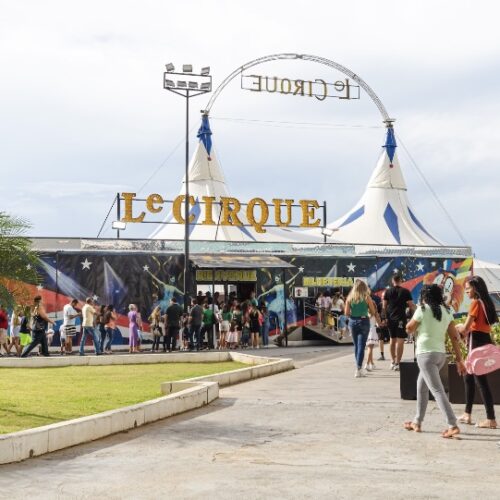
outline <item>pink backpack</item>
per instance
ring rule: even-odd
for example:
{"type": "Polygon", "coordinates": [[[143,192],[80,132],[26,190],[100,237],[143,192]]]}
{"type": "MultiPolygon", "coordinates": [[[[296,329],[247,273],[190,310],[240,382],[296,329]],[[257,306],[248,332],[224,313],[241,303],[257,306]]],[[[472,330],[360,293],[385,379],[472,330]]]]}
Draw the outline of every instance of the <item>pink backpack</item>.
{"type": "MultiPolygon", "coordinates": [[[[485,375],[500,369],[500,348],[494,344],[488,344],[471,350],[472,344],[472,335],[469,333],[469,353],[465,362],[466,369],[469,374],[473,374],[478,376],[485,375]]],[[[488,322],[486,311],[483,302],[480,300],[485,315],[488,322]]]]}

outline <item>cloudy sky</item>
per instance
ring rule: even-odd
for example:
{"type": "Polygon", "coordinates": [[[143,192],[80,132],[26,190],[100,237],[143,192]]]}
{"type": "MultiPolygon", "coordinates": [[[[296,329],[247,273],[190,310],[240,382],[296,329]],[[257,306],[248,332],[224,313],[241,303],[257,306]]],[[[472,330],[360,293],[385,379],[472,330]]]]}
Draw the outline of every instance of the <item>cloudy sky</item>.
{"type": "MultiPolygon", "coordinates": [[[[170,199],[179,193],[184,167],[184,100],[162,89],[164,63],[192,63],[196,69],[209,64],[216,86],[233,70],[252,59],[275,53],[294,52],[326,57],[353,70],[371,86],[396,121],[396,132],[419,169],[401,146],[398,151],[410,198],[420,220],[440,239],[450,244],[470,244],[479,258],[499,262],[500,68],[500,34],[497,26],[500,8],[492,1],[322,1],[191,1],[173,2],[157,0],[129,1],[52,1],[0,0],[0,111],[1,210],[30,219],[35,236],[96,236],[117,191],[158,192],[170,199]],[[442,210],[417,170],[421,171],[447,212],[442,210]],[[448,214],[459,229],[460,235],[451,225],[448,214]]],[[[326,199],[330,221],[337,219],[358,201],[379,155],[385,134],[380,113],[364,92],[358,101],[319,100],[281,95],[265,95],[241,90],[238,78],[217,99],[211,113],[214,143],[232,194],[245,201],[253,196],[326,199]]],[[[259,74],[335,81],[343,75],[312,62],[282,61],[261,65],[259,74]]],[[[191,143],[194,148],[200,112],[209,100],[203,96],[191,100],[191,143]]],[[[141,236],[152,230],[151,226],[132,229],[129,224],[127,236],[141,236]]],[[[111,237],[115,234],[107,227],[102,235],[111,237]]]]}

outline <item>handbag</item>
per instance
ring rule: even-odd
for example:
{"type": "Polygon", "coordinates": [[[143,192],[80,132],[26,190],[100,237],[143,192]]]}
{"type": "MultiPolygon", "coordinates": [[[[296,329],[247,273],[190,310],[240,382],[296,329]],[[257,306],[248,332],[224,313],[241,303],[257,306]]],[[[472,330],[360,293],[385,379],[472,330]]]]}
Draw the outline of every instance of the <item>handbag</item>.
{"type": "Polygon", "coordinates": [[[467,370],[467,373],[479,376],[488,374],[500,369],[500,347],[493,344],[488,344],[477,348],[470,351],[465,361],[465,365],[467,370]]]}
{"type": "MultiPolygon", "coordinates": [[[[469,353],[465,361],[467,373],[479,376],[488,374],[500,369],[500,347],[494,344],[489,344],[472,349],[472,336],[469,332],[469,353]]],[[[489,323],[483,302],[480,300],[486,318],[489,323]]]]}

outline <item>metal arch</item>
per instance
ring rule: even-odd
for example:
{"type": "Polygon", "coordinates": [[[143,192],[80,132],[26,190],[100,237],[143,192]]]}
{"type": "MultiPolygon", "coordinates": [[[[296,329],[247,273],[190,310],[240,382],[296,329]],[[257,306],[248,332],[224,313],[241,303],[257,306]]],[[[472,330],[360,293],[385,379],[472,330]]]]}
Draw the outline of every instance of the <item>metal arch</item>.
{"type": "Polygon", "coordinates": [[[275,60],[288,59],[301,59],[319,63],[335,69],[341,72],[359,84],[369,96],[377,107],[383,118],[384,123],[390,126],[394,120],[389,115],[386,109],[379,98],[371,88],[364,80],[347,68],[335,62],[325,58],[313,55],[289,53],[276,54],[265,56],[251,61],[241,66],[234,71],[222,81],[212,95],[204,111],[203,112],[208,114],[217,98],[225,87],[239,74],[243,71],[254,66],[267,62],[275,60]]]}

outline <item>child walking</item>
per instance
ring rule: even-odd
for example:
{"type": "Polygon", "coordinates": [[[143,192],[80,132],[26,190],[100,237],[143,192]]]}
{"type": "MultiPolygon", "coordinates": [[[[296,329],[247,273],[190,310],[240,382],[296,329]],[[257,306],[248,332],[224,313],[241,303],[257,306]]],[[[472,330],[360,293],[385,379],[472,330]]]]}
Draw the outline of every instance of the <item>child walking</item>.
{"type": "Polygon", "coordinates": [[[370,328],[366,344],[368,353],[367,356],[367,361],[365,365],[365,370],[369,372],[375,369],[373,354],[374,348],[378,343],[378,337],[376,324],[375,317],[371,315],[370,320],[370,328]]]}

